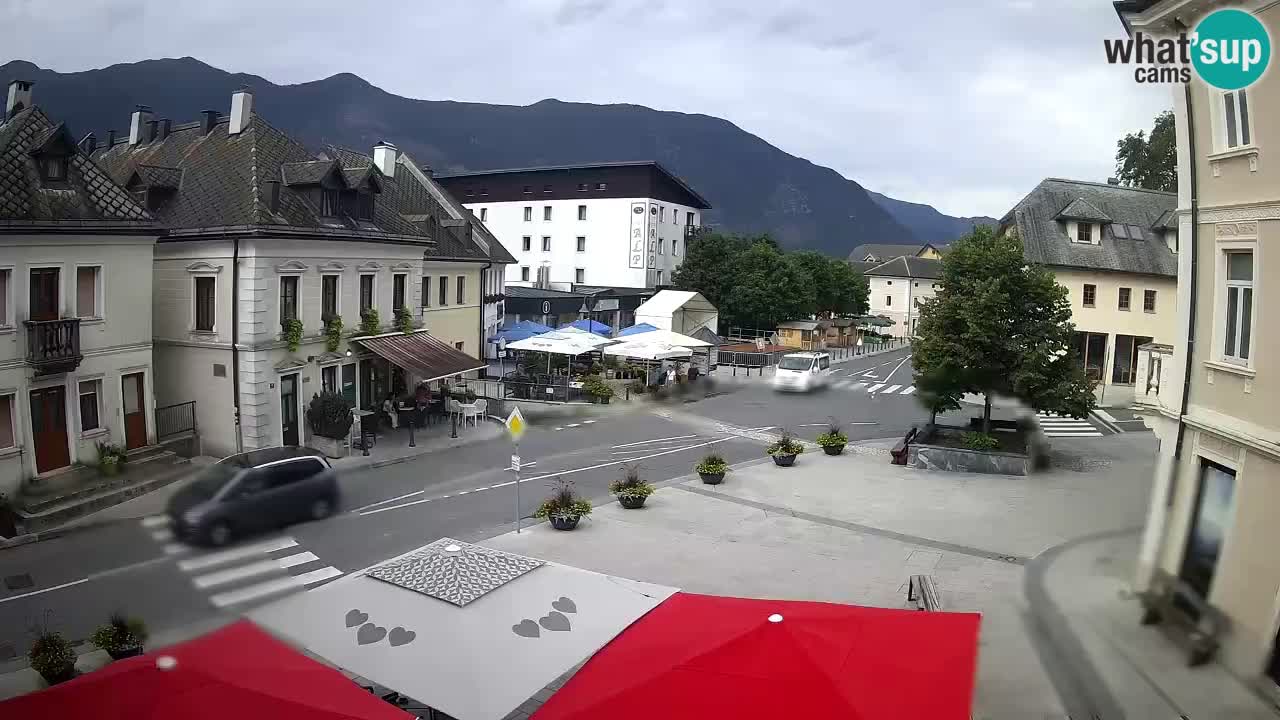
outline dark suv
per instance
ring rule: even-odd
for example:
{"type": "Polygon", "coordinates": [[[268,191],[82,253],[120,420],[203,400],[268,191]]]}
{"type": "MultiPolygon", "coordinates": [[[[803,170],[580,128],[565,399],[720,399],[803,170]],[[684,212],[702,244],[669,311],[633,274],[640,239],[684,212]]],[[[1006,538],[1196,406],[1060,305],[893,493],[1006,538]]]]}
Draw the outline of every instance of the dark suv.
{"type": "Polygon", "coordinates": [[[300,520],[325,518],[338,506],[339,494],[335,472],[321,452],[304,447],[279,447],[253,451],[230,456],[201,470],[193,480],[170,499],[167,510],[175,536],[187,540],[221,546],[240,535],[276,528],[300,520]]]}

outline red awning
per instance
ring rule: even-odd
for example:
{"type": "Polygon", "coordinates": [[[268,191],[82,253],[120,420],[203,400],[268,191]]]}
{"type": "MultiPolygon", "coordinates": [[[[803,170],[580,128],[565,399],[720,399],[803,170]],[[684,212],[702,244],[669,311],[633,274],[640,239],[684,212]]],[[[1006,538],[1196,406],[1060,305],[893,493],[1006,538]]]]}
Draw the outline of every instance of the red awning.
{"type": "Polygon", "coordinates": [[[367,691],[336,670],[295,651],[247,621],[241,621],[193,640],[138,657],[113,662],[104,668],[47,689],[0,702],[0,718],[94,718],[98,720],[300,720],[410,720],[408,714],[367,691]]]}
{"type": "Polygon", "coordinates": [[[418,331],[410,334],[400,333],[353,339],[369,350],[397,365],[420,376],[420,381],[431,381],[486,367],[486,363],[463,352],[430,335],[428,331],[418,331]]]}
{"type": "Polygon", "coordinates": [[[865,720],[960,720],[970,718],[980,615],[968,613],[937,613],[812,602],[746,599],[677,593],[631,626],[600,651],[540,708],[532,720],[625,720],[734,718],[740,720],[787,718],[865,720]]]}

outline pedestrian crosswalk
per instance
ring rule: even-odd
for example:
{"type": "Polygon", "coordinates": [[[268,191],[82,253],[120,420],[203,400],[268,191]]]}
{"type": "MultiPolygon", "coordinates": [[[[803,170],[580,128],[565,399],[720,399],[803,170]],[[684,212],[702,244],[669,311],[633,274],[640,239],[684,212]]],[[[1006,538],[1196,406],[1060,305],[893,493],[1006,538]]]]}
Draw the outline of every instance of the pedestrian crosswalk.
{"type": "Polygon", "coordinates": [[[833,379],[830,383],[831,389],[855,392],[865,392],[875,395],[912,395],[916,390],[914,385],[891,384],[890,382],[878,382],[873,380],[863,381],[852,379],[833,379]]]}
{"type": "Polygon", "coordinates": [[[1037,417],[1045,436],[1053,438],[1086,437],[1102,437],[1103,433],[1087,419],[1081,419],[1049,413],[1038,413],[1037,417]]]}
{"type": "Polygon", "coordinates": [[[325,564],[313,553],[300,546],[294,537],[281,536],[252,541],[215,551],[201,551],[180,543],[168,542],[173,539],[166,517],[153,516],[141,519],[141,525],[157,543],[163,543],[165,554],[183,557],[176,562],[177,568],[188,576],[196,589],[207,594],[211,604],[219,608],[239,606],[297,591],[310,589],[346,574],[337,568],[325,564]]]}

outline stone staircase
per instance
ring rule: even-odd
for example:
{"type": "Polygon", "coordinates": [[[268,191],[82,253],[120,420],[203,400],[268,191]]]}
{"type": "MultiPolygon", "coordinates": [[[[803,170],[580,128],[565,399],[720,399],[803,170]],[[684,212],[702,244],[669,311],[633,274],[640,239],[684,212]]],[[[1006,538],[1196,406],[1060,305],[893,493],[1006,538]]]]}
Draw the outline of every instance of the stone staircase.
{"type": "Polygon", "coordinates": [[[19,496],[15,513],[19,534],[42,532],[61,526],[87,514],[119,504],[162,487],[179,479],[190,471],[189,460],[159,446],[150,446],[130,451],[120,473],[113,477],[101,476],[96,467],[76,466],[66,472],[41,480],[39,484],[27,484],[19,496]]]}

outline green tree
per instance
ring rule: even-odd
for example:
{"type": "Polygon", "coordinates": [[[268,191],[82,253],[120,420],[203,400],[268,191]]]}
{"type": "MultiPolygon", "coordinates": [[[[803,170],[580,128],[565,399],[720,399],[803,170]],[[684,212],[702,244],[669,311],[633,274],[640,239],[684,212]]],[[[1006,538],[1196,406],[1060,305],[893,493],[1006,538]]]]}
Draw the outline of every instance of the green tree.
{"type": "Polygon", "coordinates": [[[1022,244],[1014,231],[998,236],[990,226],[980,226],[952,246],[944,261],[940,289],[935,298],[923,303],[912,354],[917,386],[924,392],[933,412],[957,408],[960,397],[967,392],[984,393],[983,432],[990,432],[991,394],[1015,395],[1036,410],[1084,417],[1094,404],[1093,387],[1071,350],[1074,331],[1066,291],[1044,267],[1025,263],[1022,244]]]}
{"type": "Polygon", "coordinates": [[[780,321],[808,317],[814,313],[816,301],[812,282],[804,275],[799,263],[790,261],[770,241],[759,241],[751,244],[738,258],[734,266],[733,285],[722,308],[732,323],[772,329],[780,321]]]}
{"type": "Polygon", "coordinates": [[[1156,116],[1149,136],[1142,131],[1128,134],[1117,142],[1116,165],[1117,176],[1124,185],[1171,192],[1177,189],[1176,137],[1173,112],[1165,111],[1156,116]]]}
{"type": "Polygon", "coordinates": [[[748,239],[737,236],[718,233],[704,233],[696,236],[686,244],[685,253],[680,265],[672,275],[672,285],[677,288],[701,293],[706,299],[718,308],[723,309],[730,290],[735,284],[737,260],[750,244],[748,239]]]}
{"type": "Polygon", "coordinates": [[[869,308],[869,284],[865,276],[855,270],[845,259],[828,259],[830,267],[831,297],[830,305],[824,308],[833,315],[865,315],[869,308]]]}

